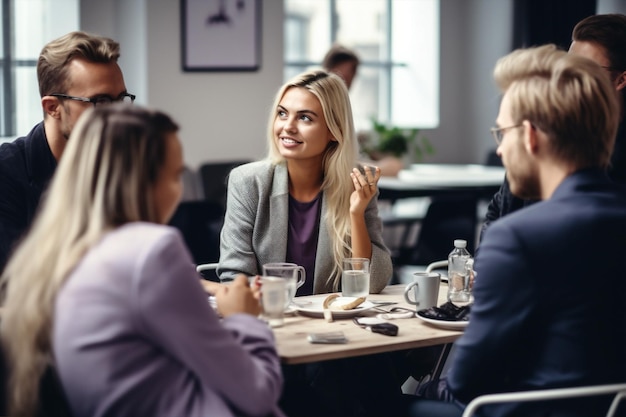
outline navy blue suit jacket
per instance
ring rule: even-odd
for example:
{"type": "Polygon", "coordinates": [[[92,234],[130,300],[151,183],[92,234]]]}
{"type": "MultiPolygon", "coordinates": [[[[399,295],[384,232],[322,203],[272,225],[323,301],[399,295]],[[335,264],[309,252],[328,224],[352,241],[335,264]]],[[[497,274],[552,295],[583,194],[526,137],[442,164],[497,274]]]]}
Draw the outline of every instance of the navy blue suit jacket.
{"type": "Polygon", "coordinates": [[[18,240],[23,236],[30,226],[36,213],[40,199],[54,173],[57,163],[49,147],[42,122],[36,125],[27,136],[19,138],[11,143],[5,143],[0,146],[0,272],[2,272],[7,261],[18,240]]]}
{"type": "MultiPolygon", "coordinates": [[[[489,393],[620,382],[626,382],[626,309],[624,303],[626,295],[626,192],[623,186],[613,183],[600,170],[582,170],[566,178],[558,187],[551,198],[504,217],[493,223],[485,235],[474,265],[477,273],[474,291],[475,298],[469,326],[456,344],[456,353],[448,378],[448,387],[459,401],[468,402],[476,396],[489,393]]],[[[487,408],[485,413],[492,416],[541,415],[541,406],[518,405],[487,408]]],[[[567,402],[579,411],[596,405],[567,402]]],[[[599,415],[590,408],[582,415],[599,415]]]]}

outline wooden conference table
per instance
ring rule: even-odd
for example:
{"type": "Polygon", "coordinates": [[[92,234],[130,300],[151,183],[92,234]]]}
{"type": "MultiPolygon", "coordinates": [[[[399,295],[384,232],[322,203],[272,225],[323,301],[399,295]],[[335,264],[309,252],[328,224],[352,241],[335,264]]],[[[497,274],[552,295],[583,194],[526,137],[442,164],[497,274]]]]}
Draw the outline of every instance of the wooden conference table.
{"type": "Polygon", "coordinates": [[[379,199],[394,201],[401,198],[422,197],[446,195],[470,195],[478,199],[490,199],[499,189],[504,179],[505,169],[500,167],[471,164],[466,165],[444,164],[413,164],[409,168],[400,171],[397,177],[381,177],[378,183],[378,187],[380,192],[379,199]]]}
{"type": "MultiPolygon", "coordinates": [[[[283,363],[288,364],[298,364],[373,354],[436,345],[450,345],[461,336],[462,331],[441,329],[426,323],[417,317],[389,320],[400,328],[397,336],[387,336],[365,330],[353,322],[352,318],[336,319],[330,323],[326,322],[323,318],[313,318],[299,314],[292,316],[286,316],[283,327],[274,328],[278,353],[283,363]],[[346,344],[313,344],[308,342],[307,337],[308,333],[326,332],[343,331],[348,340],[346,344]]],[[[403,307],[415,309],[415,307],[405,302],[403,295],[405,285],[389,285],[379,294],[370,294],[366,300],[373,301],[385,301],[398,302],[392,306],[382,307],[387,310],[391,307],[403,307]]],[[[439,293],[439,306],[446,301],[447,285],[442,283],[439,293]]],[[[361,313],[362,316],[374,316],[381,312],[371,309],[361,313]]],[[[308,297],[298,297],[297,301],[306,301],[308,297]]]]}

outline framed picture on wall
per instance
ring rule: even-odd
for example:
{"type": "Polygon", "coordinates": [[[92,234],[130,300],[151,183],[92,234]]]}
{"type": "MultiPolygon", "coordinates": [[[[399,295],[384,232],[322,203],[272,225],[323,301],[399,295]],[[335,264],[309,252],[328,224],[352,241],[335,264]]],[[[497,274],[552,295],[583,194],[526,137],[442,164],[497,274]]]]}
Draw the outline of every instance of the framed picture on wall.
{"type": "Polygon", "coordinates": [[[260,0],[181,0],[182,67],[184,71],[257,71],[260,66],[260,44],[261,39],[260,21],[260,0]]]}

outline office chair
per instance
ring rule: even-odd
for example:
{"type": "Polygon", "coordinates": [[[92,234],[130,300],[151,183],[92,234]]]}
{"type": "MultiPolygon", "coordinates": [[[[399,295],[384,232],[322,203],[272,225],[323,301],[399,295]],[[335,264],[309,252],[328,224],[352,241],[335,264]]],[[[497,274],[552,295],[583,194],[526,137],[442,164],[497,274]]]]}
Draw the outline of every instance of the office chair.
{"type": "Polygon", "coordinates": [[[38,417],[72,417],[72,415],[68,401],[56,369],[53,365],[49,365],[46,369],[41,379],[39,389],[39,408],[37,414],[38,417]]]}
{"type": "Polygon", "coordinates": [[[179,229],[191,254],[195,264],[199,264],[217,261],[219,259],[220,245],[220,234],[224,219],[224,211],[222,207],[219,203],[212,201],[201,200],[193,201],[181,202],[177,208],[169,224],[179,229]]]}
{"type": "Polygon", "coordinates": [[[220,282],[219,278],[217,275],[216,270],[219,264],[218,262],[213,262],[209,263],[199,264],[196,266],[196,270],[203,278],[211,281],[220,282]]]}
{"type": "Polygon", "coordinates": [[[566,388],[539,390],[506,393],[490,394],[480,396],[475,398],[468,404],[463,413],[462,417],[471,417],[476,415],[477,410],[485,405],[490,404],[514,402],[526,402],[543,401],[563,399],[576,399],[582,397],[598,396],[602,395],[613,394],[613,399],[611,404],[606,413],[606,417],[613,417],[620,403],[626,396],[626,384],[612,384],[566,388]]]}
{"type": "Polygon", "coordinates": [[[227,192],[227,186],[228,176],[233,168],[251,161],[247,160],[234,160],[236,161],[214,162],[208,162],[201,165],[199,169],[200,176],[205,199],[211,201],[217,202],[221,206],[223,211],[225,211],[227,192]]]}

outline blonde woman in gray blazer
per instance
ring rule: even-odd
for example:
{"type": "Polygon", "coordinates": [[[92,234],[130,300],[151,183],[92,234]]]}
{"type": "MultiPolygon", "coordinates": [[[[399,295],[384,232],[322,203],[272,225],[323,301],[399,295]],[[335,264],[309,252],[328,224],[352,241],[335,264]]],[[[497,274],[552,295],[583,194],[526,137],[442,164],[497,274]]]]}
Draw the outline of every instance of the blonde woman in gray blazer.
{"type": "Polygon", "coordinates": [[[319,70],[302,73],[281,87],[275,99],[268,125],[269,156],[264,160],[234,168],[229,177],[226,215],[221,235],[221,252],[218,273],[223,282],[241,273],[252,276],[261,274],[263,264],[273,262],[294,262],[298,259],[288,259],[289,245],[298,245],[291,238],[300,238],[299,224],[292,224],[289,213],[292,206],[298,204],[318,204],[307,216],[308,221],[316,221],[318,233],[308,244],[315,248],[313,275],[313,283],[309,285],[313,293],[337,292],[340,283],[343,257],[360,257],[371,259],[370,292],[378,293],[386,286],[392,274],[391,257],[382,240],[382,227],[377,208],[377,182],[380,176],[379,168],[357,168],[357,144],[348,92],[344,82],[338,76],[319,70]]]}

